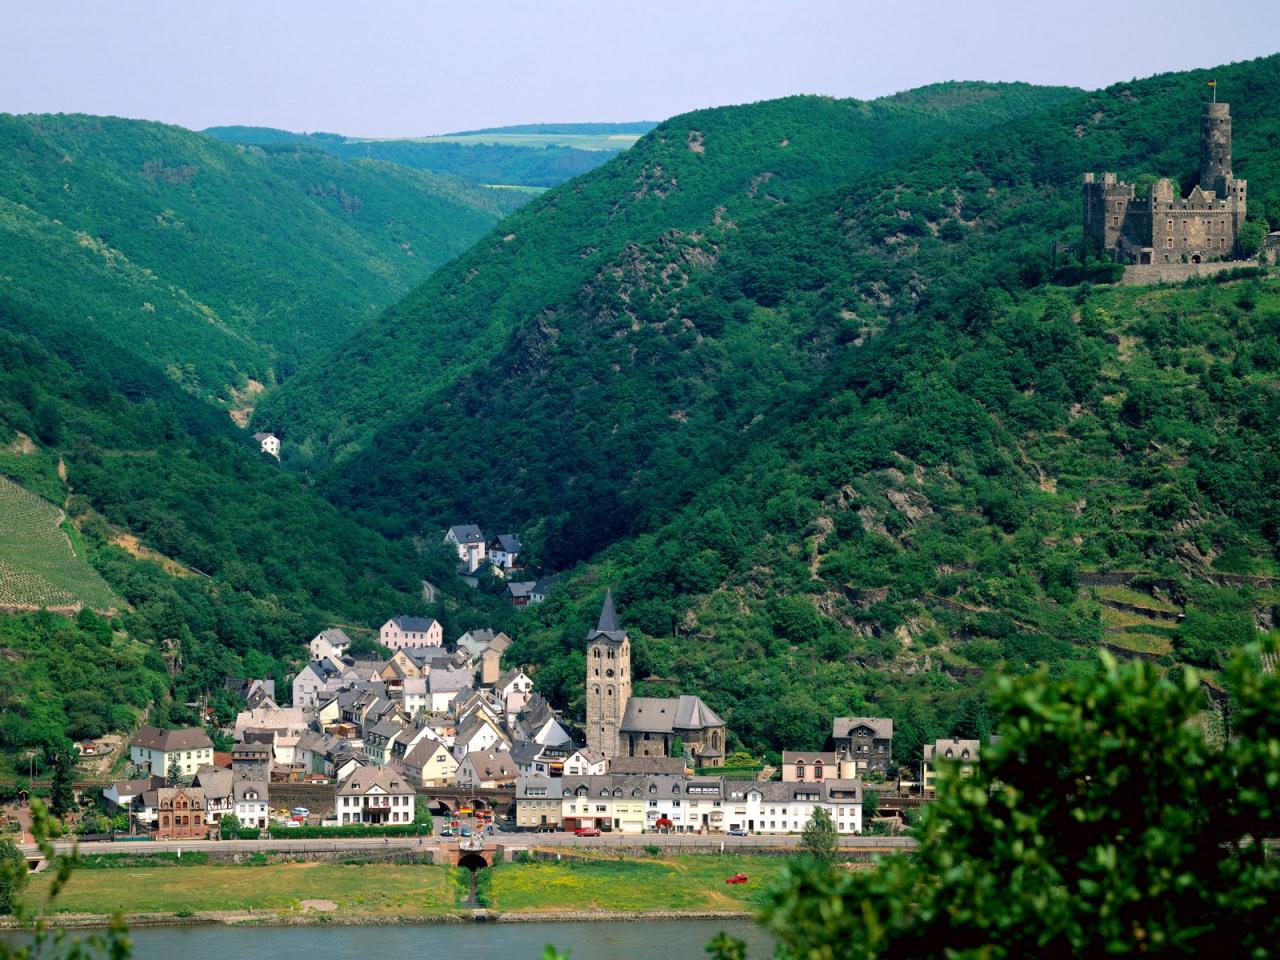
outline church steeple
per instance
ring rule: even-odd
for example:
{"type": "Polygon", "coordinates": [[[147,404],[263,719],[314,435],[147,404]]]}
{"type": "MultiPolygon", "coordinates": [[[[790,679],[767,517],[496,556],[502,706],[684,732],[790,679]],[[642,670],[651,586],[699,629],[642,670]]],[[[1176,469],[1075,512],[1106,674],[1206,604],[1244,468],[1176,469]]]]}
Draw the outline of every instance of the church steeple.
{"type": "Polygon", "coordinates": [[[588,746],[609,759],[622,754],[621,726],[631,695],[630,643],[627,635],[620,625],[610,589],[604,598],[597,626],[587,634],[586,668],[586,737],[588,746]]]}
{"type": "Polygon", "coordinates": [[[617,642],[622,642],[625,638],[625,632],[621,629],[616,612],[611,589],[607,589],[597,626],[595,630],[589,633],[587,639],[589,643],[599,638],[604,638],[617,642]]]}

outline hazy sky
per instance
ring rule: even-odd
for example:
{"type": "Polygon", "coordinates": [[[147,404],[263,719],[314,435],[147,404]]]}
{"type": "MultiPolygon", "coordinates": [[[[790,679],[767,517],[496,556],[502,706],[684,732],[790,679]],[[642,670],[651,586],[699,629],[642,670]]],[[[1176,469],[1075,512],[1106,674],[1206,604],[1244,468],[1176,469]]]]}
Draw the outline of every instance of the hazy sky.
{"type": "Polygon", "coordinates": [[[1251,58],[1280,51],[1280,0],[1237,0],[1217,6],[1180,0],[1151,4],[1089,0],[774,0],[451,0],[370,0],[342,3],[325,0],[81,0],[0,0],[0,112],[86,112],[163,120],[193,127],[237,123],[362,135],[409,135],[524,122],[659,119],[693,108],[807,92],[868,98],[934,81],[953,79],[1015,80],[1094,87],[1149,74],[1251,58]]]}

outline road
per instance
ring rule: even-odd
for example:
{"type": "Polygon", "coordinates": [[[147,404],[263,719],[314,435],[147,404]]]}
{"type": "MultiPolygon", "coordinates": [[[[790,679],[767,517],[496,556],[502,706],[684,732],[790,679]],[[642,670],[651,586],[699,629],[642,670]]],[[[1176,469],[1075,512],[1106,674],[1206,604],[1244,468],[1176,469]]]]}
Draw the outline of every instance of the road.
{"type": "MultiPolygon", "coordinates": [[[[429,849],[456,844],[457,839],[434,837],[383,837],[332,839],[211,840],[120,842],[98,841],[81,843],[78,847],[81,854],[142,854],[164,852],[220,851],[234,853],[275,852],[283,853],[318,852],[350,852],[399,849],[406,850],[429,849]]],[[[654,845],[671,852],[698,851],[781,849],[799,847],[800,836],[763,836],[739,837],[717,834],[605,834],[599,837],[581,838],[569,833],[500,832],[485,836],[485,844],[521,848],[559,846],[576,849],[603,850],[654,845]]],[[[840,844],[841,850],[853,852],[886,852],[915,849],[916,841],[906,837],[844,837],[840,844]]],[[[54,847],[61,852],[69,852],[74,844],[59,841],[54,847]]],[[[36,853],[34,846],[23,845],[23,853],[36,853]]]]}

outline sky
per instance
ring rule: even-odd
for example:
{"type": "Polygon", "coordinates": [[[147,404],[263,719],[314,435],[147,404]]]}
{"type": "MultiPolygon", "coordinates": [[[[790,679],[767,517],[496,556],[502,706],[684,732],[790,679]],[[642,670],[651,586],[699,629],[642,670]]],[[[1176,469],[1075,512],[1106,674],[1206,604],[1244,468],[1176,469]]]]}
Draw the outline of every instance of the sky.
{"type": "Polygon", "coordinates": [[[1170,0],[1154,5],[1092,0],[644,0],[253,0],[0,0],[0,112],[84,112],[160,120],[198,129],[213,125],[244,124],[362,136],[410,136],[516,123],[659,120],[687,110],[802,93],[868,98],[949,79],[1012,80],[1093,88],[1150,74],[1243,60],[1280,51],[1280,0],[1234,0],[1209,17],[1204,2],[1170,0]]]}

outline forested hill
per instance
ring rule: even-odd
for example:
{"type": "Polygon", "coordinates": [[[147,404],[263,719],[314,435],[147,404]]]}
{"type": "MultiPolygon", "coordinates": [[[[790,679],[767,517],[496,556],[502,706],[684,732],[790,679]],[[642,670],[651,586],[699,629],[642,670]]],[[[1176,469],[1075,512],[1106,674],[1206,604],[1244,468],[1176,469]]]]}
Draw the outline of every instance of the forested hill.
{"type": "Polygon", "coordinates": [[[474,240],[521,200],[507,191],[484,190],[455,179],[387,164],[339,161],[319,151],[292,146],[267,150],[234,146],[180,128],[149,122],[77,115],[17,116],[0,114],[0,267],[8,298],[80,323],[195,394],[229,403],[232,389],[284,378],[301,362],[332,346],[474,240]]]}
{"type": "Polygon", "coordinates": [[[342,623],[357,636],[398,612],[429,614],[445,621],[452,636],[480,623],[503,624],[503,605],[484,611],[485,597],[465,598],[477,619],[466,620],[456,604],[426,606],[420,594],[424,577],[456,596],[449,557],[368,531],[281,470],[217,409],[189,393],[106,337],[76,321],[7,299],[0,289],[0,470],[49,502],[48,515],[65,508],[78,562],[89,561],[114,592],[100,602],[74,564],[51,554],[47,538],[37,538],[9,520],[32,511],[0,494],[0,604],[29,603],[31,574],[55,566],[90,604],[119,609],[111,624],[86,612],[74,623],[41,613],[0,617],[0,779],[12,774],[12,759],[33,747],[51,756],[76,738],[132,728],[145,706],[152,722],[193,722],[196,715],[184,705],[208,695],[223,724],[233,721],[237,703],[222,690],[225,677],[272,676],[282,690],[305,656],[305,640],[324,627],[342,623]]]}
{"type": "MultiPolygon", "coordinates": [[[[681,251],[688,251],[696,274],[707,262],[712,234],[729,236],[748,218],[788,206],[888,168],[941,137],[966,132],[1039,110],[1074,96],[1074,91],[1017,85],[955,84],[929,88],[912,96],[869,102],[806,97],[696,112],[662,124],[609,164],[536,199],[324,361],[315,364],[264,408],[259,421],[281,425],[294,457],[323,467],[332,458],[350,458],[368,445],[376,430],[410,417],[473,365],[493,358],[506,344],[537,343],[550,331],[594,309],[579,299],[598,286],[649,280],[635,274],[658,262],[649,250],[669,246],[676,269],[660,282],[682,283],[681,251]]],[[[454,490],[455,478],[448,476],[431,485],[454,490]]],[[[562,340],[566,346],[579,341],[576,332],[562,340]]],[[[500,363],[492,374],[507,377],[500,363]]]]}

